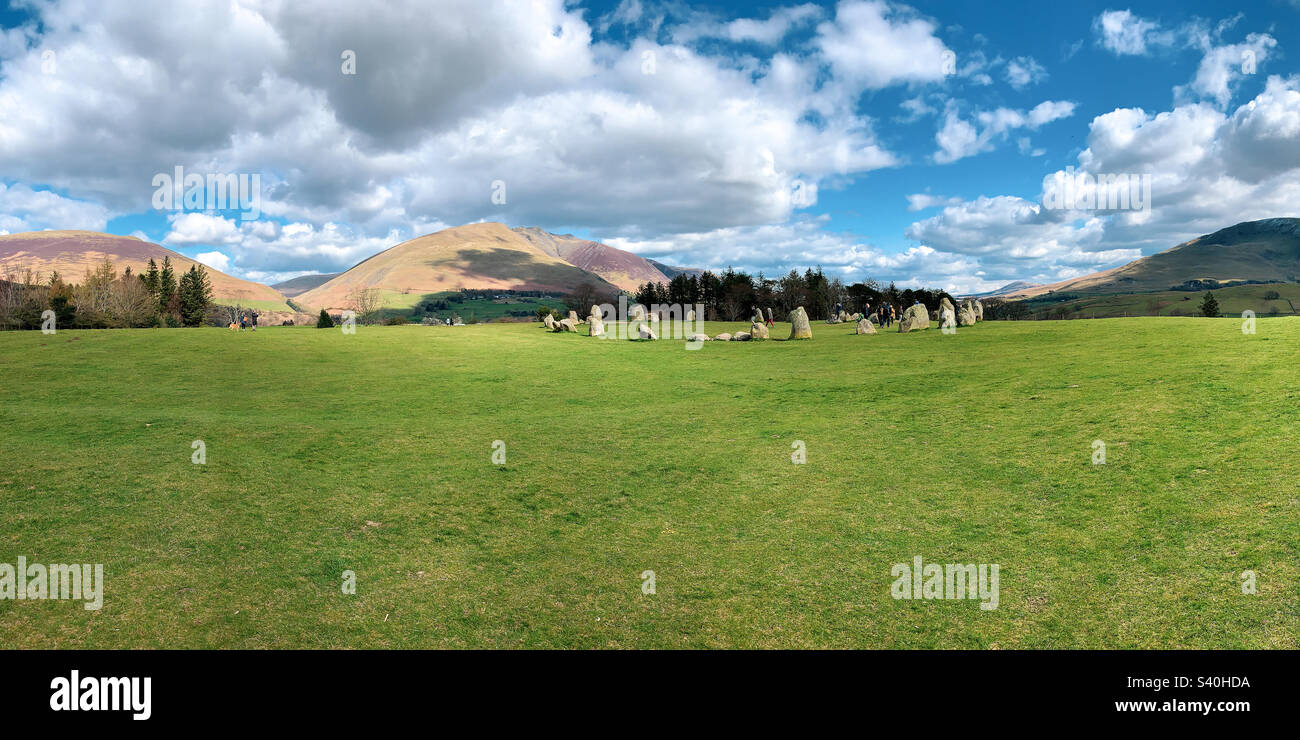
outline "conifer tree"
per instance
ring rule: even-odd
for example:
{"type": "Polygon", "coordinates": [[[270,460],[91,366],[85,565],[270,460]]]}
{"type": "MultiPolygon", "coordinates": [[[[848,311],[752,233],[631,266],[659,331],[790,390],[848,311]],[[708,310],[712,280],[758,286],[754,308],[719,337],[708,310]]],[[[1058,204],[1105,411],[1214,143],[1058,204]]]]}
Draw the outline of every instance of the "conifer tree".
{"type": "Polygon", "coordinates": [[[169,256],[165,256],[159,279],[158,289],[159,309],[161,313],[167,313],[172,297],[177,293],[177,284],[170,261],[169,256]]]}
{"type": "Polygon", "coordinates": [[[1200,306],[1201,313],[1206,317],[1218,317],[1220,314],[1219,304],[1211,292],[1207,292],[1200,306]]]}

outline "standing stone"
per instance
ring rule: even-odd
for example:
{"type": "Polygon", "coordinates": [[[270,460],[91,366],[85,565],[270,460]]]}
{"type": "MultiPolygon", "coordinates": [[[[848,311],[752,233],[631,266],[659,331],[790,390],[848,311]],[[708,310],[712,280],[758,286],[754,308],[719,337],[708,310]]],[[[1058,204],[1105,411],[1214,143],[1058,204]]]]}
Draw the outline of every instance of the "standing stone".
{"type": "Polygon", "coordinates": [[[650,327],[644,324],[638,326],[639,338],[643,340],[657,340],[657,335],[650,327]]]}
{"type": "Polygon", "coordinates": [[[977,299],[973,301],[973,305],[975,316],[977,321],[983,321],[983,309],[982,302],[977,299]]]}
{"type": "Polygon", "coordinates": [[[807,314],[804,308],[801,306],[790,312],[789,316],[789,320],[792,324],[792,331],[789,339],[812,339],[811,328],[807,314]]]}
{"type": "Polygon", "coordinates": [[[689,322],[695,322],[695,311],[692,309],[687,311],[685,320],[689,322]]]}
{"type": "Polygon", "coordinates": [[[962,306],[957,315],[956,320],[958,326],[973,326],[976,322],[976,318],[974,312],[968,304],[962,306]]]}
{"type": "Polygon", "coordinates": [[[856,335],[877,334],[877,331],[871,322],[867,319],[861,319],[857,322],[856,331],[856,335]]]}
{"type": "Polygon", "coordinates": [[[629,319],[635,321],[645,319],[646,313],[645,307],[640,304],[634,304],[629,310],[630,314],[629,319]]]}
{"type": "Polygon", "coordinates": [[[596,337],[600,337],[605,335],[605,328],[602,319],[597,315],[592,315],[589,320],[589,336],[596,337]]]}
{"type": "Polygon", "coordinates": [[[755,322],[751,324],[749,334],[752,340],[765,340],[769,338],[769,332],[765,322],[755,322]]]}
{"type": "Polygon", "coordinates": [[[916,304],[907,308],[903,313],[899,321],[899,333],[907,333],[913,331],[917,331],[929,328],[930,322],[927,312],[924,306],[920,304],[916,304]]]}
{"type": "Polygon", "coordinates": [[[567,318],[572,321],[575,325],[581,322],[580,318],[574,310],[569,310],[567,318]]]}
{"type": "Polygon", "coordinates": [[[753,315],[751,317],[751,323],[764,323],[764,320],[762,312],[760,308],[755,307],[753,315]]]}
{"type": "Polygon", "coordinates": [[[938,323],[941,328],[948,328],[956,326],[956,318],[952,308],[945,307],[940,309],[938,323]]]}
{"type": "Polygon", "coordinates": [[[556,330],[557,325],[555,320],[552,314],[548,313],[543,317],[543,322],[546,327],[551,330],[556,330]]]}

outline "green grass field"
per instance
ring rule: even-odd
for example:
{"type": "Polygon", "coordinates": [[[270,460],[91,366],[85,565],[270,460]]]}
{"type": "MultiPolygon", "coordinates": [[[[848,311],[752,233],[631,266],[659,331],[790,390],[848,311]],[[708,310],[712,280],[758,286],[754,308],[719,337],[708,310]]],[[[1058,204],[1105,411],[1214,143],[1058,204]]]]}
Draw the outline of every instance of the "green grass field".
{"type": "MultiPolygon", "coordinates": [[[[434,312],[446,318],[454,312],[467,321],[483,322],[496,320],[516,312],[525,311],[531,316],[543,305],[553,308],[562,315],[567,311],[561,297],[520,297],[502,301],[486,298],[469,298],[459,302],[447,301],[447,309],[434,312]]],[[[423,294],[380,290],[380,300],[386,316],[404,315],[409,317],[415,307],[425,300],[447,299],[459,293],[453,291],[423,294]]]]}
{"type": "Polygon", "coordinates": [[[0,562],[104,563],[104,607],[93,613],[74,601],[0,601],[0,645],[25,648],[676,647],[797,648],[1297,648],[1300,631],[1300,463],[1292,436],[1300,420],[1300,318],[1259,319],[1257,335],[1242,335],[1240,319],[1143,318],[1096,321],[985,323],[958,332],[853,336],[851,326],[814,323],[812,342],[715,343],[687,352],[681,342],[604,341],[517,324],[446,327],[359,327],[355,335],[309,328],[65,331],[0,333],[0,562]],[[928,562],[1000,564],[1000,607],[984,612],[975,601],[893,600],[891,568],[918,555],[928,562]],[[191,464],[193,439],[206,442],[207,465],[191,464]],[[1241,573],[1257,573],[1258,594],[1242,594],[1241,573]],[[1107,465],[1090,464],[1096,439],[1107,444],[1107,465]],[[357,594],[340,590],[342,571],[356,572],[357,594]],[[493,441],[506,442],[506,465],[492,464],[493,441]],[[794,442],[806,444],[806,465],[790,461],[794,442]],[[641,592],[645,570],[655,571],[656,594],[641,592]]]}
{"type": "MultiPolygon", "coordinates": [[[[1103,294],[1081,296],[1068,301],[1056,301],[1039,299],[1026,301],[1031,311],[1039,317],[1044,310],[1055,319],[1057,310],[1068,309],[1070,318],[1104,318],[1142,316],[1198,316],[1205,291],[1162,291],[1149,293],[1103,294]]],[[[1242,285],[1213,290],[1223,316],[1240,316],[1246,310],[1252,310],[1259,316],[1293,315],[1300,312],[1300,284],[1292,283],[1242,285]],[[1277,293],[1277,298],[1265,298],[1273,293],[1277,293]]]]}

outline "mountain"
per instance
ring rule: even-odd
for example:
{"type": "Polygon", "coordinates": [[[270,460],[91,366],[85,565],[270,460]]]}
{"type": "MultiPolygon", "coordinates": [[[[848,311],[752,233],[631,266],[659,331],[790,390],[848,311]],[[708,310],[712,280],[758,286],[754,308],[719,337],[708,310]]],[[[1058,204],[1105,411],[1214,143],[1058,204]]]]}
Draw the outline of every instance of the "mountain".
{"type": "Polygon", "coordinates": [[[341,273],[331,274],[314,274],[302,276],[274,284],[270,286],[288,298],[293,298],[307,291],[315,288],[336,277],[341,273]]]}
{"type": "Polygon", "coordinates": [[[690,276],[693,275],[697,277],[703,273],[704,269],[672,266],[653,260],[647,259],[648,262],[671,280],[677,276],[683,274],[690,276]]]}
{"type": "Polygon", "coordinates": [[[1042,286],[1038,284],[1022,281],[1014,281],[995,290],[983,293],[973,294],[963,297],[980,298],[986,298],[999,297],[1034,289],[1042,286]]]}
{"type": "MultiPolygon", "coordinates": [[[[401,294],[421,294],[468,289],[535,290],[564,293],[584,283],[612,291],[615,287],[599,276],[569,263],[538,243],[545,241],[538,235],[526,236],[499,223],[487,222],[451,228],[403,242],[369,258],[322,284],[297,296],[294,303],[315,308],[339,309],[351,307],[350,294],[361,288],[377,288],[387,293],[385,300],[401,294]]],[[[555,237],[557,245],[566,237],[555,237]]]]}
{"type": "MultiPolygon", "coordinates": [[[[129,266],[136,274],[147,271],[149,258],[153,258],[160,268],[164,257],[170,257],[177,281],[196,261],[170,249],[129,236],[121,236],[89,231],[39,231],[0,236],[0,275],[22,275],[29,268],[44,282],[54,270],[68,283],[78,283],[106,259],[110,260],[119,272],[129,266]]],[[[229,304],[240,303],[261,308],[289,311],[283,295],[268,286],[240,279],[204,266],[212,285],[215,302],[229,304]]]]}
{"type": "Polygon", "coordinates": [[[1027,298],[1051,292],[1099,294],[1165,291],[1173,287],[1212,288],[1228,284],[1279,282],[1293,283],[1300,279],[1300,218],[1272,218],[1241,223],[1178,245],[1156,254],[1141,258],[1120,267],[1052,284],[1016,291],[1006,297],[1027,298]]]}
{"type": "Polygon", "coordinates": [[[656,267],[652,262],[632,253],[597,242],[578,238],[568,234],[560,235],[552,234],[536,227],[525,227],[512,229],[536,247],[549,254],[582,269],[599,275],[610,283],[626,291],[633,292],[646,282],[667,282],[671,279],[656,267]]]}

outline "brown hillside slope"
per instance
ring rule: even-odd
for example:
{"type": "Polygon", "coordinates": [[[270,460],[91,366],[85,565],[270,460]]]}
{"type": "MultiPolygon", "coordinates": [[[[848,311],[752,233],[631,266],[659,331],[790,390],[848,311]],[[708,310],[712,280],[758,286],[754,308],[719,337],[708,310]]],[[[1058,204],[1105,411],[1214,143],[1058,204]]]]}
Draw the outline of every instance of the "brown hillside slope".
{"type": "MultiPolygon", "coordinates": [[[[67,282],[76,284],[108,258],[120,273],[128,266],[136,273],[146,272],[149,259],[153,258],[160,267],[164,257],[170,257],[177,279],[196,262],[192,259],[170,249],[129,236],[123,236],[87,231],[39,231],[0,236],[0,275],[21,275],[29,268],[42,281],[47,281],[54,270],[67,282]]],[[[284,296],[268,286],[234,277],[205,266],[217,302],[254,301],[284,302],[284,296]]]]}
{"type": "Polygon", "coordinates": [[[531,241],[502,224],[489,222],[465,225],[422,236],[394,246],[369,258],[318,287],[301,294],[294,301],[313,308],[344,309],[352,307],[348,296],[360,288],[376,288],[388,291],[424,294],[465,289],[535,290],[566,292],[584,283],[610,288],[600,277],[574,266],[534,245],[531,241]]]}
{"type": "Polygon", "coordinates": [[[1010,298],[1027,298],[1051,292],[1086,293],[1122,293],[1164,291],[1191,280],[1212,279],[1222,282],[1239,281],[1296,282],[1300,277],[1300,218],[1273,218],[1240,223],[1112,269],[1048,285],[1037,286],[1005,295],[1010,298]]]}
{"type": "Polygon", "coordinates": [[[597,242],[578,238],[571,235],[555,235],[536,227],[512,229],[539,249],[584,270],[599,275],[607,281],[626,291],[633,292],[646,282],[669,282],[670,278],[647,260],[635,254],[597,242]]]}

